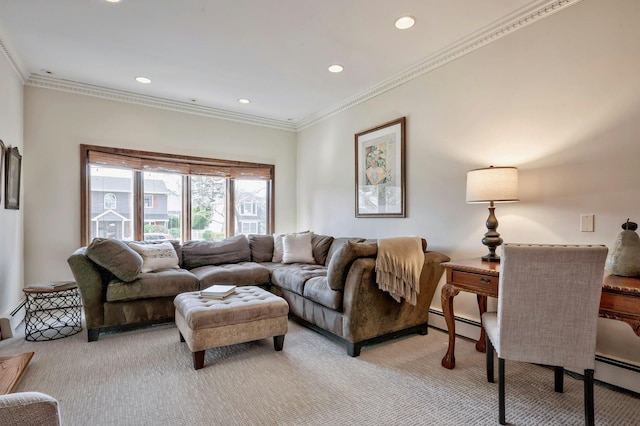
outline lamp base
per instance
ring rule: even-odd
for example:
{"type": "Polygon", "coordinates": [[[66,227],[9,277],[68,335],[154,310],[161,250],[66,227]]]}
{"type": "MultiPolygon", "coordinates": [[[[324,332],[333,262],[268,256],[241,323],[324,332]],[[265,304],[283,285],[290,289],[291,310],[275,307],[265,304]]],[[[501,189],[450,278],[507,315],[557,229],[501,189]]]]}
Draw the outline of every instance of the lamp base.
{"type": "Polygon", "coordinates": [[[498,255],[494,255],[488,254],[480,258],[484,261],[491,262],[495,262],[500,263],[500,258],[498,255]]]}

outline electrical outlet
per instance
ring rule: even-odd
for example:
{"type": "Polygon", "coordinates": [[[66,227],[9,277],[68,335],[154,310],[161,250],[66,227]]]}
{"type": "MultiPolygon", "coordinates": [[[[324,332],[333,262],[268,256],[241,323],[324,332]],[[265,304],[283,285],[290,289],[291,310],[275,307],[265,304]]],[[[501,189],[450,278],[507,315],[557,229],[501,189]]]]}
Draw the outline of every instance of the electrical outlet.
{"type": "Polygon", "coordinates": [[[580,219],[580,231],[583,232],[594,232],[594,214],[581,214],[580,219]]]}

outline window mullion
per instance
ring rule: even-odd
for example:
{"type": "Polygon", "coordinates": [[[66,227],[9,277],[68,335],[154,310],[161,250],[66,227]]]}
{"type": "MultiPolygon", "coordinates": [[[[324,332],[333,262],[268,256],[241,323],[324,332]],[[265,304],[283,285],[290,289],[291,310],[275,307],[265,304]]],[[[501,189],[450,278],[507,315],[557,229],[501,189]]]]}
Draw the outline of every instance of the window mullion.
{"type": "Polygon", "coordinates": [[[226,211],[227,221],[227,236],[231,236],[235,235],[235,224],[236,220],[235,209],[235,179],[230,178],[226,180],[227,192],[226,211]]]}
{"type": "Polygon", "coordinates": [[[134,226],[135,232],[134,239],[138,241],[144,241],[144,194],[143,177],[141,171],[134,171],[133,198],[132,202],[134,203],[133,209],[134,215],[134,226]]]}
{"type": "Polygon", "coordinates": [[[192,199],[191,201],[192,193],[191,183],[192,181],[191,176],[185,175],[187,176],[183,176],[183,201],[182,205],[183,213],[182,235],[183,241],[191,240],[192,214],[192,199]]]}

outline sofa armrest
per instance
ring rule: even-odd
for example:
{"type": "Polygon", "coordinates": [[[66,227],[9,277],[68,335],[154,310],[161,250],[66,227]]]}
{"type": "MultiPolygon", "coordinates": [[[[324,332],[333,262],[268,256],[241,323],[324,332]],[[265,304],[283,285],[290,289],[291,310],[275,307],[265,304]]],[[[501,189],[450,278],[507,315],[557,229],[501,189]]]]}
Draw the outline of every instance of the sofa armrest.
{"type": "Polygon", "coordinates": [[[80,291],[85,313],[86,325],[88,329],[99,327],[104,324],[104,309],[103,304],[106,292],[105,278],[99,266],[89,259],[86,255],[86,247],[82,247],[75,251],[67,260],[80,291]]]}
{"type": "Polygon", "coordinates": [[[375,258],[361,258],[354,261],[348,273],[344,288],[343,305],[343,337],[352,342],[356,342],[377,337],[411,327],[427,324],[429,309],[433,297],[444,269],[440,264],[449,260],[447,256],[441,253],[429,250],[425,255],[425,259],[420,279],[420,290],[415,307],[404,301],[398,303],[386,292],[379,289],[376,282],[375,265],[375,258]]]}
{"type": "Polygon", "coordinates": [[[0,395],[0,424],[5,425],[19,425],[57,426],[61,424],[58,405],[58,401],[50,396],[37,392],[19,392],[4,395],[0,395]]]}

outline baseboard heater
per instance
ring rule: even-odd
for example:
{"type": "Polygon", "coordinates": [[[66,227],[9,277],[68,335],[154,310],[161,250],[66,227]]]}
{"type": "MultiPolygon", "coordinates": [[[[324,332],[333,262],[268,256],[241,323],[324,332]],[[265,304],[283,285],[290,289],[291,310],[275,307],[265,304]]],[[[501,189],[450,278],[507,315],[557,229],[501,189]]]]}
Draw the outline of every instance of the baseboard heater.
{"type": "MultiPolygon", "coordinates": [[[[640,373],[640,366],[635,364],[627,363],[623,361],[596,354],[596,361],[602,362],[609,365],[638,373],[640,373]]],[[[479,322],[459,317],[455,317],[455,322],[473,326],[480,328],[482,326],[479,322]]],[[[435,315],[444,318],[443,312],[432,309],[429,310],[430,315],[435,315]]],[[[430,320],[430,326],[447,332],[447,328],[436,327],[430,320]]],[[[458,336],[466,338],[471,338],[468,336],[457,334],[458,336]]]]}
{"type": "Polygon", "coordinates": [[[14,331],[17,327],[24,319],[25,315],[25,311],[24,307],[26,303],[26,299],[23,299],[16,308],[0,317],[0,339],[6,339],[14,337],[14,331]]]}

